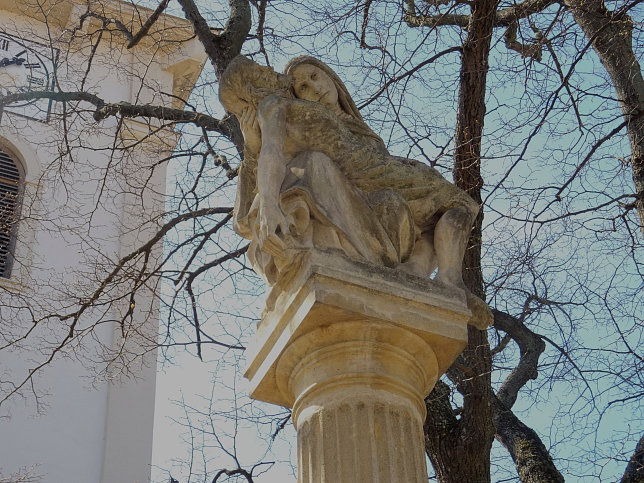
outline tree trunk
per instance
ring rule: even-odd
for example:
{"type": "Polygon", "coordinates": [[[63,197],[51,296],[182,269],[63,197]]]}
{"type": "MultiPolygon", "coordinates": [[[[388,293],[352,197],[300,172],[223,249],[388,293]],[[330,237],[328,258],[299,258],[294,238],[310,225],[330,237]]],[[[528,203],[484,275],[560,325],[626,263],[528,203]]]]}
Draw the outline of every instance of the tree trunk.
{"type": "Polygon", "coordinates": [[[612,80],[627,126],[631,150],[630,160],[637,199],[636,206],[640,221],[640,229],[644,235],[644,80],[641,69],[632,47],[633,22],[626,12],[616,12],[607,10],[602,0],[566,0],[565,4],[571,12],[575,20],[588,38],[612,80]]]}
{"type": "MultiPolygon", "coordinates": [[[[428,399],[428,415],[425,426],[426,442],[426,451],[434,467],[439,482],[452,483],[472,482],[481,483],[490,481],[490,451],[494,436],[491,381],[491,356],[486,332],[468,327],[468,345],[459,360],[460,365],[467,367],[466,374],[452,368],[450,375],[464,399],[461,418],[457,420],[453,413],[445,384],[439,383],[428,399]]],[[[475,0],[472,4],[468,35],[463,47],[460,80],[459,103],[457,118],[454,169],[455,183],[467,192],[480,204],[482,181],[480,170],[481,139],[485,113],[486,76],[488,69],[488,58],[496,11],[497,0],[475,0]]],[[[464,261],[464,282],[474,294],[484,298],[481,268],[481,231],[483,215],[482,211],[477,218],[464,261]]]]}
{"type": "Polygon", "coordinates": [[[642,436],[637,445],[624,474],[621,480],[621,483],[644,483],[644,436],[642,436]]]}
{"type": "Polygon", "coordinates": [[[438,481],[442,483],[459,483],[466,482],[481,483],[490,482],[490,451],[494,435],[494,430],[491,407],[491,391],[489,377],[489,373],[482,370],[490,361],[486,332],[468,327],[470,340],[463,356],[459,358],[459,363],[470,367],[475,377],[458,377],[457,386],[464,399],[461,418],[457,419],[451,406],[449,385],[439,381],[426,400],[427,418],[424,426],[425,438],[425,448],[436,474],[438,481]]]}

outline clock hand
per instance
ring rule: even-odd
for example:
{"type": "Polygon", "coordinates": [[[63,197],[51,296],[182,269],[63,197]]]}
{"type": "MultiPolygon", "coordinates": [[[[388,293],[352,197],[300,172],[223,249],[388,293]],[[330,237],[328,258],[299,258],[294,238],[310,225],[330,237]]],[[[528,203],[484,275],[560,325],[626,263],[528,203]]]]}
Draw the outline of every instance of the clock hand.
{"type": "Polygon", "coordinates": [[[23,65],[26,61],[26,59],[22,57],[27,51],[26,49],[18,53],[13,56],[13,63],[19,66],[23,65]]]}
{"type": "Polygon", "coordinates": [[[17,60],[14,58],[15,59],[2,58],[4,59],[0,60],[0,67],[5,67],[13,64],[17,64],[17,60]]]}

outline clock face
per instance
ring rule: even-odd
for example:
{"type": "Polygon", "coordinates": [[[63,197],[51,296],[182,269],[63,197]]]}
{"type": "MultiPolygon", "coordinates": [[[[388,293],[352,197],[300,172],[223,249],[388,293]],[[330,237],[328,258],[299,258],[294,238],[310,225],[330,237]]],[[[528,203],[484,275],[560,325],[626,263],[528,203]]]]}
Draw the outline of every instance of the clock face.
{"type": "MultiPolygon", "coordinates": [[[[12,93],[46,90],[53,90],[55,83],[55,78],[54,74],[59,52],[56,48],[26,39],[11,35],[0,31],[0,96],[12,93]]],[[[46,122],[49,118],[52,102],[48,99],[35,99],[13,104],[4,107],[4,111],[46,122]]]]}

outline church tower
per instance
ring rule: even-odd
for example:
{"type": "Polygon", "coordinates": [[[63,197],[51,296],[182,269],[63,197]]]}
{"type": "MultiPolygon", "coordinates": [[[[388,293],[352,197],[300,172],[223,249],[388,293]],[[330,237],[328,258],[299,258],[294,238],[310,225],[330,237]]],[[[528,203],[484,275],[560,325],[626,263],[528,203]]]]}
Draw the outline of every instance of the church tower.
{"type": "Polygon", "coordinates": [[[0,481],[25,476],[25,481],[101,483],[143,483],[150,480],[154,407],[160,276],[148,269],[162,254],[162,242],[146,245],[150,239],[159,239],[164,220],[165,167],[179,136],[170,127],[123,114],[129,103],[182,110],[207,58],[186,21],[162,13],[142,40],[134,37],[154,15],[152,11],[119,1],[31,0],[0,0],[0,100],[11,98],[12,102],[0,107],[0,402],[0,481]]]}

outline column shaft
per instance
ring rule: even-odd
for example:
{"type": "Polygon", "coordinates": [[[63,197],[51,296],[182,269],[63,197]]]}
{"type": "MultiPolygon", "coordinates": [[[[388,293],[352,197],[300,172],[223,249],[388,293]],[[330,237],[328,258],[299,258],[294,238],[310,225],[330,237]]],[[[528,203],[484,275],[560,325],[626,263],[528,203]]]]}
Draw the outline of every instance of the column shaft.
{"type": "Polygon", "coordinates": [[[308,411],[301,411],[297,422],[299,483],[338,483],[361,482],[394,483],[398,482],[427,483],[422,424],[416,408],[399,400],[395,401],[383,394],[370,394],[365,390],[363,399],[346,399],[335,405],[311,406],[308,411]]]}
{"type": "Polygon", "coordinates": [[[288,374],[286,391],[294,396],[293,421],[298,433],[299,483],[426,483],[427,475],[422,426],[425,415],[424,395],[435,382],[437,371],[436,359],[431,348],[424,340],[405,329],[390,324],[372,321],[339,322],[313,331],[293,341],[278,363],[278,374],[288,374]]]}

